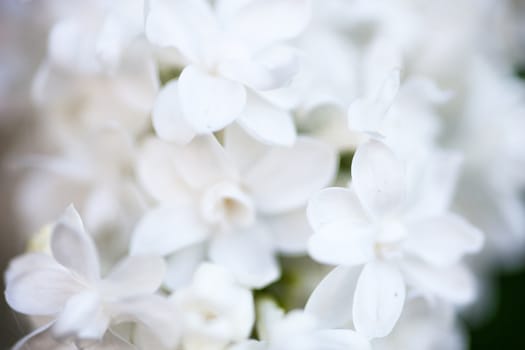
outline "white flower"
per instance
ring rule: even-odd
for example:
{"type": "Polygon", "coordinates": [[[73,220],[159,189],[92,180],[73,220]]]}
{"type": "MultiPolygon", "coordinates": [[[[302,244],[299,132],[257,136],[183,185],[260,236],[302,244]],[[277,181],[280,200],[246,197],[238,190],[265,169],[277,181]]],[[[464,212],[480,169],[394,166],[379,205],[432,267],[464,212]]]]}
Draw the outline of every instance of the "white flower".
{"type": "Polygon", "coordinates": [[[512,77],[502,75],[485,61],[476,59],[471,65],[465,76],[464,100],[452,112],[454,117],[448,119],[448,126],[452,132],[446,133],[445,145],[462,151],[464,155],[464,169],[461,175],[454,203],[459,212],[481,228],[487,235],[487,247],[481,259],[485,258],[485,263],[494,260],[511,264],[521,263],[521,257],[525,249],[525,222],[523,198],[521,194],[525,186],[525,140],[522,135],[525,128],[525,90],[522,82],[512,77]]]}
{"type": "Polygon", "coordinates": [[[16,209],[21,222],[21,227],[29,232],[33,232],[39,227],[53,220],[72,201],[82,215],[85,225],[97,242],[103,267],[113,263],[125,253],[129,245],[129,236],[136,222],[147,208],[145,196],[140,190],[130,170],[134,165],[136,148],[130,134],[118,127],[108,127],[92,130],[78,130],[74,133],[62,123],[55,120],[49,120],[49,138],[54,137],[53,144],[58,152],[46,155],[45,149],[33,155],[25,154],[12,160],[20,177],[15,200],[16,209]]]}
{"type": "Polygon", "coordinates": [[[180,310],[184,321],[184,331],[182,339],[182,343],[185,349],[220,350],[226,348],[228,345],[249,338],[255,319],[254,303],[251,291],[245,287],[240,286],[229,272],[218,266],[205,263],[196,270],[191,284],[174,292],[171,299],[180,310]]]}
{"type": "Polygon", "coordinates": [[[264,300],[258,303],[258,318],[257,329],[260,341],[252,340],[243,342],[231,348],[230,350],[324,350],[328,349],[339,350],[371,350],[368,340],[352,330],[346,329],[321,329],[316,319],[312,315],[305,313],[301,310],[294,310],[285,315],[283,311],[276,306],[273,301],[264,300]]]}
{"type": "Polygon", "coordinates": [[[178,80],[169,82],[160,93],[153,114],[154,127],[161,138],[182,143],[188,143],[195,135],[215,132],[236,121],[253,136],[271,143],[289,145],[295,141],[296,133],[291,114],[274,106],[256,93],[282,87],[288,84],[299,68],[297,55],[291,48],[281,45],[284,41],[299,35],[309,19],[309,0],[260,0],[238,1],[220,0],[212,3],[206,0],[150,0],[146,23],[146,35],[151,42],[162,47],[176,48],[182,56],[184,68],[178,80]]]}
{"type": "Polygon", "coordinates": [[[308,218],[315,232],[309,242],[309,253],[314,259],[323,263],[340,265],[323,280],[312,295],[306,308],[332,326],[344,324],[352,318],[357,331],[371,338],[386,336],[392,329],[401,313],[405,298],[405,284],[429,297],[439,297],[458,303],[470,301],[474,295],[471,277],[459,261],[464,254],[480,251],[483,239],[482,234],[463,219],[447,210],[455,178],[449,174],[450,170],[444,162],[438,165],[445,168],[439,172],[432,171],[421,178],[408,177],[403,163],[397,159],[391,150],[378,141],[369,141],[358,148],[352,163],[352,185],[350,189],[338,188],[326,188],[311,199],[308,206],[308,218]]]}
{"type": "Polygon", "coordinates": [[[64,3],[56,10],[61,18],[51,28],[48,45],[48,59],[51,63],[60,67],[66,71],[89,75],[111,70],[118,66],[123,52],[143,31],[143,18],[144,0],[120,0],[114,1],[94,0],[87,3],[81,3],[73,5],[64,3]]]}
{"type": "Polygon", "coordinates": [[[168,285],[177,286],[193,270],[197,263],[206,257],[230,270],[240,282],[258,289],[279,278],[279,267],[275,256],[277,252],[296,254],[304,252],[310,231],[304,216],[304,207],[311,194],[328,184],[334,176],[336,165],[336,154],[331,148],[321,142],[306,138],[299,138],[293,147],[269,147],[256,142],[237,128],[228,128],[224,136],[224,149],[213,136],[199,136],[186,146],[173,145],[156,139],[147,139],[139,155],[138,172],[141,183],[150,194],[160,202],[159,206],[146,214],[136,228],[131,244],[131,254],[157,254],[167,256],[169,261],[168,285]]]}
{"type": "MultiPolygon", "coordinates": [[[[75,210],[71,205],[54,227],[50,242],[52,256],[42,253],[29,253],[14,259],[5,274],[6,286],[5,296],[8,303],[13,309],[24,314],[48,316],[55,318],[50,324],[34,333],[17,346],[21,347],[34,341],[40,344],[52,343],[56,341],[73,341],[78,344],[87,344],[108,339],[112,341],[113,337],[105,334],[115,324],[129,321],[142,323],[149,328],[167,345],[173,346],[178,340],[179,321],[177,311],[166,299],[154,294],[161,284],[165,270],[165,265],[161,258],[153,256],[137,256],[124,259],[105,278],[101,278],[99,262],[95,246],[91,238],[85,231],[81,219],[75,210]]],[[[50,345],[49,350],[55,348],[50,345]]]]}

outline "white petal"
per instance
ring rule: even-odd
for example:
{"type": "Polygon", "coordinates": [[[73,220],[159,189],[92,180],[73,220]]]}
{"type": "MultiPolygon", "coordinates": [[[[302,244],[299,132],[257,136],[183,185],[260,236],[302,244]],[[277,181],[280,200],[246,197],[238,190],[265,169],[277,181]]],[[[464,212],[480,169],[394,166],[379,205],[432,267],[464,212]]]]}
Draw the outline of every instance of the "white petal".
{"type": "Polygon", "coordinates": [[[147,213],[138,223],[133,233],[130,248],[130,254],[135,255],[149,254],[162,255],[167,255],[183,248],[202,241],[207,237],[208,232],[208,228],[201,220],[193,207],[164,205],[154,209],[147,213]]]}
{"type": "Polygon", "coordinates": [[[477,229],[461,217],[453,214],[449,214],[418,221],[409,226],[410,233],[407,238],[403,243],[403,249],[431,264],[438,266],[449,266],[458,262],[465,254],[469,254],[477,252],[482,248],[483,242],[483,234],[477,229]]]}
{"type": "Polygon", "coordinates": [[[205,186],[212,185],[220,181],[231,180],[235,182],[239,175],[234,163],[214,136],[198,136],[191,143],[183,147],[177,147],[172,149],[173,164],[176,168],[178,173],[186,183],[197,190],[202,191],[205,186]]]}
{"type": "Polygon", "coordinates": [[[105,313],[102,307],[102,300],[97,292],[90,291],[86,291],[75,295],[69,299],[64,308],[60,313],[52,327],[53,334],[56,338],[65,339],[72,337],[88,340],[101,340],[108,327],[110,320],[109,315],[105,313]]]}
{"type": "Polygon", "coordinates": [[[329,184],[335,175],[337,164],[337,156],[335,150],[322,142],[307,138],[299,138],[294,146],[289,148],[283,147],[274,147],[245,174],[245,182],[254,199],[257,207],[261,212],[274,214],[299,208],[305,205],[312,194],[329,184]]]}
{"type": "Polygon", "coordinates": [[[252,137],[236,123],[234,123],[225,129],[223,142],[225,150],[235,163],[240,172],[242,173],[254,165],[263,154],[268,151],[267,145],[257,141],[257,140],[252,137]]]}
{"type": "Polygon", "coordinates": [[[464,266],[460,264],[454,265],[450,267],[438,268],[416,260],[408,260],[401,265],[403,273],[408,284],[414,289],[416,293],[420,293],[431,300],[437,297],[459,305],[467,304],[471,302],[475,299],[477,292],[476,282],[471,272],[464,266]]]}
{"type": "Polygon", "coordinates": [[[164,346],[170,349],[175,348],[180,339],[182,327],[180,313],[178,309],[172,302],[165,298],[155,295],[151,295],[143,297],[131,299],[124,302],[116,303],[111,305],[113,314],[116,323],[132,321],[139,322],[150,330],[164,346]]]}
{"type": "Polygon", "coordinates": [[[403,203],[405,192],[405,177],[404,164],[398,160],[392,151],[381,142],[373,140],[361,145],[357,150],[354,156],[351,170],[352,176],[352,187],[356,192],[362,204],[371,214],[381,217],[390,214],[400,207],[403,203]]]}
{"type": "Polygon", "coordinates": [[[242,112],[246,104],[246,91],[243,85],[233,81],[210,75],[194,66],[187,66],[180,75],[179,80],[179,96],[183,113],[187,121],[197,133],[206,134],[222,129],[234,121],[242,112]]]}
{"type": "Polygon", "coordinates": [[[149,2],[149,11],[146,18],[145,30],[148,40],[157,45],[175,47],[189,60],[195,60],[199,59],[199,48],[210,44],[216,34],[216,22],[211,10],[211,8],[207,1],[199,0],[179,0],[175,1],[153,0],[149,2]]]}
{"type": "Polygon", "coordinates": [[[185,144],[191,141],[196,134],[192,127],[185,118],[181,109],[181,105],[177,81],[172,80],[162,88],[157,97],[152,114],[153,126],[157,135],[163,140],[176,142],[180,144],[185,144]]]}
{"type": "Polygon", "coordinates": [[[162,141],[156,138],[152,137],[146,139],[143,144],[139,149],[136,164],[136,172],[140,185],[155,199],[162,202],[167,201],[180,203],[181,205],[191,202],[192,193],[189,186],[179,172],[174,155],[179,147],[162,141]]]}
{"type": "Polygon", "coordinates": [[[257,227],[249,231],[237,232],[215,238],[211,243],[209,253],[210,259],[217,264],[222,266],[234,274],[238,281],[243,284],[257,289],[265,286],[278,279],[280,272],[279,266],[273,248],[267,238],[265,232],[261,232],[257,227]]]}
{"type": "Polygon", "coordinates": [[[177,251],[169,256],[167,260],[167,269],[164,283],[166,287],[171,290],[175,290],[182,286],[187,285],[191,280],[194,273],[198,266],[205,258],[206,254],[205,249],[206,249],[205,244],[196,244],[177,251]]]}
{"type": "Polygon", "coordinates": [[[278,145],[289,146],[293,145],[296,140],[297,135],[292,116],[288,111],[282,110],[257,96],[250,94],[245,107],[242,113],[238,118],[238,122],[246,132],[258,140],[265,143],[278,145]]]}
{"type": "Polygon", "coordinates": [[[346,220],[350,222],[354,222],[358,224],[367,222],[366,214],[363,210],[359,201],[354,191],[344,188],[333,187],[324,189],[313,195],[308,202],[307,211],[307,216],[310,224],[315,231],[319,230],[323,225],[332,223],[339,220],[346,220]]]}
{"type": "Polygon", "coordinates": [[[312,229],[309,227],[304,207],[290,212],[279,215],[274,215],[262,218],[265,224],[268,228],[272,236],[277,249],[282,253],[288,255],[304,255],[307,249],[308,240],[313,233],[312,229]]]}
{"type": "Polygon", "coordinates": [[[106,296],[110,295],[115,298],[122,298],[155,293],[160,286],[164,278],[166,267],[163,259],[157,256],[132,256],[124,258],[116,267],[114,267],[104,281],[104,291],[106,296]]]}
{"type": "Polygon", "coordinates": [[[29,253],[16,257],[10,261],[9,265],[5,272],[4,277],[5,285],[8,285],[16,278],[21,276],[26,273],[29,273],[35,270],[52,269],[61,269],[61,268],[54,259],[50,256],[44,253],[29,253]]]}
{"type": "Polygon", "coordinates": [[[354,331],[346,329],[327,329],[316,331],[306,338],[310,341],[308,349],[315,350],[371,350],[372,348],[370,342],[365,337],[354,331]]]}
{"type": "Polygon", "coordinates": [[[92,281],[96,280],[100,274],[100,269],[97,251],[93,240],[85,230],[81,219],[78,213],[73,206],[69,206],[56,224],[53,231],[51,239],[51,249],[54,257],[59,263],[92,281]]]}
{"type": "Polygon", "coordinates": [[[20,274],[8,281],[5,293],[6,300],[10,307],[19,312],[31,315],[49,315],[58,312],[65,304],[70,297],[83,290],[86,287],[76,280],[72,273],[56,263],[54,267],[49,266],[39,269],[38,266],[34,266],[33,270],[20,274]]]}
{"type": "Polygon", "coordinates": [[[345,326],[352,318],[353,297],[359,275],[361,271],[361,267],[346,267],[340,266],[335,268],[319,283],[310,296],[305,307],[305,312],[314,315],[322,324],[322,328],[333,328],[345,326]]]}
{"type": "Polygon", "coordinates": [[[368,225],[356,225],[351,221],[343,220],[339,220],[331,223],[323,225],[309,240],[308,245],[308,254],[315,260],[322,263],[327,264],[351,266],[365,263],[372,260],[375,255],[374,251],[375,233],[368,225]]]}
{"type": "Polygon", "coordinates": [[[226,60],[218,65],[218,72],[224,77],[241,83],[253,89],[262,91],[275,89],[283,87],[291,82],[292,78],[296,75],[299,69],[299,60],[296,52],[289,47],[279,46],[262,52],[248,60],[226,60]]]}
{"type": "Polygon", "coordinates": [[[290,39],[300,34],[309,22],[310,16],[310,1],[306,0],[265,0],[263,1],[252,1],[237,11],[236,15],[230,19],[230,31],[242,36],[254,49],[267,47],[270,44],[280,41],[290,39]],[[271,19],[272,26],[268,26],[268,19],[271,19]]]}
{"type": "Polygon", "coordinates": [[[365,98],[358,99],[351,104],[348,111],[348,119],[349,127],[353,130],[370,133],[373,135],[379,133],[380,129],[389,109],[390,109],[399,90],[400,82],[400,73],[399,69],[395,69],[388,75],[374,96],[368,96],[365,98]]]}
{"type": "Polygon", "coordinates": [[[420,168],[416,168],[414,173],[417,178],[409,179],[408,184],[410,197],[413,202],[410,206],[410,216],[416,218],[427,217],[441,214],[448,210],[456,192],[456,185],[461,169],[461,156],[455,152],[450,152],[441,151],[433,152],[427,156],[424,163],[420,168]]]}
{"type": "Polygon", "coordinates": [[[386,263],[382,262],[374,262],[366,265],[363,270],[358,280],[353,303],[353,319],[356,330],[360,333],[370,338],[377,338],[386,336],[390,333],[401,315],[405,299],[405,287],[402,275],[397,268],[386,263]]]}

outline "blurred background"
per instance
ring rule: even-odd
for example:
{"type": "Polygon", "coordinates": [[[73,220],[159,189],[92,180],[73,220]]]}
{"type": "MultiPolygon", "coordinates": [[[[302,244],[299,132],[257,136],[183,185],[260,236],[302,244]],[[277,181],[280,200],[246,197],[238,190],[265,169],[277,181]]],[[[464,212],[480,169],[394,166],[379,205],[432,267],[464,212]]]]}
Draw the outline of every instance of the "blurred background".
{"type": "MultiPolygon", "coordinates": [[[[0,0],[0,184],[0,271],[4,271],[10,259],[25,250],[28,232],[19,232],[13,207],[13,191],[16,180],[6,160],[12,149],[20,147],[19,140],[31,130],[34,120],[34,112],[30,98],[31,82],[36,70],[44,55],[49,23],[47,9],[44,1],[30,1],[0,0]]],[[[492,287],[488,298],[489,302],[483,310],[481,318],[465,316],[463,322],[473,350],[491,349],[498,347],[517,349],[525,349],[525,337],[522,332],[525,322],[525,276],[525,260],[510,267],[497,269],[491,272],[487,282],[492,287]]],[[[0,298],[0,349],[7,349],[29,330],[23,318],[7,308],[4,298],[0,298]]],[[[513,61],[517,62],[516,75],[525,76],[519,62],[525,63],[525,50],[512,50],[514,56],[513,61]]],[[[519,9],[525,7],[525,1],[514,2],[519,9]]],[[[4,289],[3,278],[0,288],[4,289]]]]}

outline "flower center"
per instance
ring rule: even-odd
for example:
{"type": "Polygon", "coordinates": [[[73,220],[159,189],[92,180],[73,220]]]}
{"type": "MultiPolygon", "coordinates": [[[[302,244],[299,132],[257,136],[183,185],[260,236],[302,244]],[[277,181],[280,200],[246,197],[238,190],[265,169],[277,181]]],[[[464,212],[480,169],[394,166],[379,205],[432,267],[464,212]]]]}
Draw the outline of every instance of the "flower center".
{"type": "Polygon", "coordinates": [[[221,228],[226,229],[234,227],[246,227],[251,225],[255,220],[255,209],[251,198],[236,184],[228,182],[223,182],[211,186],[203,195],[201,203],[201,213],[204,219],[210,223],[219,225],[221,228]]]}

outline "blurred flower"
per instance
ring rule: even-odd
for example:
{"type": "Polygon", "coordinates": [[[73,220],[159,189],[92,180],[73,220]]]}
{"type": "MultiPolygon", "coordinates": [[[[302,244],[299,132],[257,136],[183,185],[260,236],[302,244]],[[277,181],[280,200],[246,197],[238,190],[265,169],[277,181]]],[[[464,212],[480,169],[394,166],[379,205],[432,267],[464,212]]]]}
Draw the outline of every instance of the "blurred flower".
{"type": "Polygon", "coordinates": [[[177,313],[168,301],[154,294],[160,286],[165,270],[164,262],[159,257],[149,256],[138,256],[126,258],[112,270],[106,278],[101,279],[99,262],[95,246],[91,238],[85,231],[80,218],[75,209],[71,205],[56,224],[51,237],[52,256],[42,253],[28,253],[13,260],[5,275],[7,301],[14,310],[29,315],[48,315],[54,318],[52,322],[23,340],[18,346],[42,345],[48,338],[51,345],[55,341],[67,341],[88,345],[98,341],[113,341],[113,336],[105,335],[113,324],[123,322],[140,322],[151,328],[166,345],[174,345],[178,340],[178,330],[177,313]]]}

